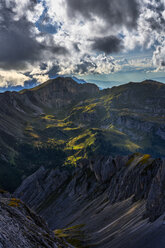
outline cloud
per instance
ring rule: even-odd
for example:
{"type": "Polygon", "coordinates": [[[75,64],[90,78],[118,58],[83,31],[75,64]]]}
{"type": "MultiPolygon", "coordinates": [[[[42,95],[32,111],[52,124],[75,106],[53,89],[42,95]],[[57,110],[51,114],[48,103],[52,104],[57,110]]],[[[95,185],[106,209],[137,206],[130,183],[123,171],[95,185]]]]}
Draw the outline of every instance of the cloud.
{"type": "MultiPolygon", "coordinates": [[[[0,0],[0,67],[7,72],[14,71],[20,75],[24,75],[35,79],[41,82],[49,76],[52,77],[58,74],[76,74],[80,75],[95,74],[108,74],[123,70],[129,70],[142,68],[146,69],[164,70],[165,24],[165,4],[164,0],[123,0],[103,0],[80,0],[0,0]],[[144,51],[150,53],[150,61],[139,61],[135,59],[119,60],[117,56],[124,57],[132,51],[136,53],[144,51]],[[114,57],[110,56],[113,52],[114,57]],[[116,56],[115,57],[115,53],[120,53],[116,56]]],[[[17,82],[18,74],[13,75],[13,83],[17,82]]],[[[5,80],[8,82],[8,75],[5,80]]],[[[3,83],[5,77],[3,73],[3,83]]]]}
{"type": "Polygon", "coordinates": [[[81,74],[79,75],[83,74],[82,75],[90,72],[93,73],[95,72],[95,69],[97,69],[97,64],[95,63],[93,63],[89,61],[82,60],[79,64],[76,65],[74,70],[73,73],[76,74],[81,74]]]}
{"type": "Polygon", "coordinates": [[[89,1],[83,0],[79,1],[75,0],[66,0],[67,4],[67,8],[68,14],[70,18],[75,18],[79,16],[80,15],[84,17],[84,18],[92,21],[96,18],[98,18],[105,22],[106,25],[115,26],[124,25],[128,27],[128,28],[132,28],[136,26],[136,22],[139,14],[139,8],[138,4],[136,0],[125,0],[123,5],[123,0],[101,0],[103,1],[97,0],[87,0],[89,1]]]}
{"type": "Polygon", "coordinates": [[[103,52],[107,54],[114,53],[116,53],[122,50],[123,47],[122,40],[117,37],[113,36],[109,36],[107,37],[99,38],[95,38],[95,39],[92,45],[92,49],[97,50],[95,51],[103,52]]]}
{"type": "Polygon", "coordinates": [[[160,47],[159,45],[158,47],[157,47],[155,52],[153,54],[153,64],[157,67],[157,71],[162,70],[162,68],[165,72],[165,40],[160,47]]]}
{"type": "Polygon", "coordinates": [[[41,58],[40,54],[41,54],[43,47],[44,49],[43,45],[38,42],[37,41],[32,35],[30,30],[30,26],[28,22],[22,19],[21,20],[12,22],[12,20],[8,27],[0,27],[0,67],[6,69],[21,69],[25,68],[28,62],[33,63],[41,58]]]}
{"type": "Polygon", "coordinates": [[[48,79],[49,81],[49,76],[47,75],[35,75],[34,74],[33,79],[36,79],[38,83],[43,83],[47,81],[48,79]]]}
{"type": "Polygon", "coordinates": [[[137,57],[135,56],[128,56],[128,58],[127,59],[123,57],[123,58],[116,61],[116,64],[121,65],[121,69],[120,71],[129,73],[130,72],[135,71],[133,72],[137,72],[139,71],[149,73],[147,72],[152,72],[156,69],[155,68],[152,63],[152,57],[144,58],[143,53],[142,55],[137,57]]]}
{"type": "Polygon", "coordinates": [[[75,74],[79,75],[94,74],[107,74],[112,73],[119,70],[120,69],[120,65],[117,65],[113,57],[108,55],[107,56],[104,54],[94,55],[90,55],[86,54],[76,63],[69,61],[67,63],[63,63],[61,66],[61,70],[60,70],[59,74],[75,74]]]}
{"type": "Polygon", "coordinates": [[[0,16],[1,16],[0,31],[0,68],[7,69],[25,69],[30,64],[42,61],[44,57],[54,54],[58,55],[67,53],[67,49],[57,44],[56,44],[55,40],[48,34],[43,37],[43,34],[38,32],[33,22],[36,18],[33,16],[37,15],[35,6],[38,6],[36,2],[28,0],[22,1],[6,1],[8,0],[2,2],[0,16]],[[30,15],[32,17],[31,21],[28,19],[30,15]]]}
{"type": "Polygon", "coordinates": [[[17,72],[13,70],[7,72],[3,70],[0,70],[0,87],[6,87],[10,85],[14,86],[19,85],[24,86],[24,82],[30,80],[31,78],[19,72],[17,72]]]}
{"type": "Polygon", "coordinates": [[[53,77],[59,73],[60,71],[60,66],[56,64],[55,65],[51,65],[53,66],[49,69],[51,70],[47,70],[49,71],[47,72],[49,76],[49,77],[53,77]]]}
{"type": "Polygon", "coordinates": [[[150,51],[151,56],[153,52],[153,57],[152,62],[155,67],[159,67],[160,66],[160,62],[159,61],[163,59],[158,59],[160,53],[159,51],[160,49],[162,54],[164,49],[165,31],[165,1],[163,0],[158,0],[160,1],[154,0],[145,0],[141,1],[139,0],[140,8],[140,13],[139,17],[137,21],[137,28],[138,29],[129,31],[128,29],[123,30],[124,39],[123,40],[125,49],[129,52],[131,50],[137,50],[142,51],[145,53],[147,50],[150,51]]]}

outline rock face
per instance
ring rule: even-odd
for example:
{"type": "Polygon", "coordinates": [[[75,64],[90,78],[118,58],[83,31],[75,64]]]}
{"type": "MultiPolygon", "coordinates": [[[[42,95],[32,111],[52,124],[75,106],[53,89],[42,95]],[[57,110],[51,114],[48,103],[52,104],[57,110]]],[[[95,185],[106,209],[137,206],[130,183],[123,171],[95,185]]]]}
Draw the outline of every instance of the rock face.
{"type": "Polygon", "coordinates": [[[114,87],[111,89],[111,93],[116,95],[116,96],[113,100],[112,106],[115,108],[122,108],[129,109],[133,111],[139,110],[137,111],[140,113],[150,113],[158,115],[161,114],[165,114],[164,106],[165,104],[165,98],[164,96],[165,92],[165,88],[163,83],[156,82],[151,80],[146,80],[139,84],[140,83],[132,83],[132,82],[118,87],[114,87]],[[117,94],[118,92],[118,96],[117,98],[117,94]],[[159,102],[158,100],[159,97],[159,102]]]}
{"type": "Polygon", "coordinates": [[[159,83],[151,80],[147,80],[141,83],[131,83],[110,89],[111,94],[115,97],[111,100],[109,112],[111,117],[109,123],[113,124],[116,128],[129,135],[133,140],[138,142],[142,144],[146,141],[147,137],[150,137],[150,143],[152,143],[152,148],[146,147],[146,153],[151,153],[155,156],[160,156],[155,153],[153,148],[159,143],[159,145],[164,144],[165,138],[165,127],[164,123],[165,117],[165,87],[163,83],[159,83]]]}
{"type": "Polygon", "coordinates": [[[146,216],[149,216],[151,221],[153,221],[157,218],[162,214],[164,213],[165,209],[165,159],[159,168],[159,169],[157,173],[152,182],[148,197],[146,209],[147,209],[146,216]]]}
{"type": "Polygon", "coordinates": [[[52,196],[52,201],[61,196],[65,192],[69,196],[77,195],[84,197],[94,193],[98,186],[101,190],[105,191],[110,203],[113,204],[127,199],[133,196],[133,201],[143,200],[143,199],[147,201],[147,209],[148,213],[153,208],[156,212],[155,214],[151,213],[150,217],[158,218],[164,211],[165,207],[163,191],[164,189],[164,160],[151,158],[149,155],[135,154],[131,156],[104,157],[96,160],[85,161],[85,164],[84,164],[70,172],[66,169],[58,168],[50,171],[42,167],[32,175],[23,181],[22,185],[16,190],[15,195],[19,197],[35,210],[40,210],[42,207],[49,197],[50,203],[52,196]]]}
{"type": "MultiPolygon", "coordinates": [[[[150,224],[148,218],[152,221],[157,219],[165,212],[165,206],[164,197],[162,193],[164,181],[164,160],[154,159],[147,155],[137,154],[130,156],[104,157],[82,162],[79,167],[72,171],[68,171],[64,169],[47,170],[42,168],[25,180],[15,193],[15,196],[19,197],[42,216],[46,219],[51,229],[63,228],[79,224],[84,224],[84,240],[89,247],[94,243],[96,247],[138,247],[136,248],[144,247],[145,235],[151,235],[152,231],[162,224],[163,220],[150,224]],[[141,242],[139,246],[135,242],[141,242]],[[117,232],[113,238],[114,232],[117,232]]],[[[164,242],[163,245],[157,246],[163,248],[164,242]]]]}
{"type": "Polygon", "coordinates": [[[36,210],[39,205],[47,199],[51,194],[55,192],[62,191],[63,187],[65,187],[66,186],[68,181],[71,176],[66,170],[61,171],[59,168],[50,171],[42,167],[32,175],[25,180],[24,180],[22,184],[17,190],[15,194],[16,196],[20,195],[22,200],[26,203],[27,201],[29,206],[36,210]]]}
{"type": "Polygon", "coordinates": [[[28,96],[31,101],[36,105],[43,107],[47,106],[48,107],[53,107],[57,110],[74,102],[74,103],[81,100],[85,99],[89,97],[97,95],[98,92],[99,94],[99,89],[96,85],[92,84],[84,83],[86,84],[79,84],[75,82],[72,78],[62,78],[58,77],[60,78],[50,80],[43,84],[31,90],[26,90],[22,91],[22,97],[26,97],[28,96]]]}
{"type": "Polygon", "coordinates": [[[34,248],[38,247],[43,248],[51,248],[66,247],[70,246],[63,246],[55,237],[53,233],[49,229],[43,220],[33,212],[23,203],[19,199],[13,198],[5,198],[1,197],[0,200],[0,247],[3,248],[34,248]]]}

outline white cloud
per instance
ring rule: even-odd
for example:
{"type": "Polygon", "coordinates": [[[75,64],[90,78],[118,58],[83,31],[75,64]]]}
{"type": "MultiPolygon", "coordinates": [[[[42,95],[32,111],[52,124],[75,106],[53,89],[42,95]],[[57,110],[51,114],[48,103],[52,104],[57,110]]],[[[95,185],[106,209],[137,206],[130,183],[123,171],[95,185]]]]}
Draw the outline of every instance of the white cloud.
{"type": "Polygon", "coordinates": [[[156,50],[153,54],[153,63],[157,68],[156,72],[157,71],[165,71],[165,41],[164,41],[161,46],[157,46],[156,50]]]}
{"type": "Polygon", "coordinates": [[[24,82],[28,80],[30,80],[30,78],[19,72],[13,71],[15,70],[10,71],[6,71],[0,70],[0,87],[7,87],[9,85],[14,86],[19,85],[24,86],[24,82]]]}
{"type": "Polygon", "coordinates": [[[41,3],[36,4],[30,0],[6,0],[5,3],[7,8],[12,8],[13,13],[15,13],[14,18],[14,20],[18,21],[19,20],[24,16],[31,22],[36,22],[42,13],[44,9],[43,4],[41,3]],[[31,6],[30,10],[29,7],[29,6],[31,6]]]}
{"type": "Polygon", "coordinates": [[[49,81],[49,76],[47,75],[41,75],[43,74],[40,75],[36,74],[38,75],[33,75],[33,79],[36,79],[38,83],[43,83],[47,81],[48,79],[49,81]]]}
{"type": "MultiPolygon", "coordinates": [[[[144,69],[157,67],[160,71],[164,68],[165,44],[165,37],[164,33],[163,20],[165,21],[165,10],[161,8],[161,4],[165,4],[165,0],[138,0],[140,7],[140,13],[137,22],[137,27],[130,28],[126,25],[117,25],[109,23],[109,27],[104,19],[96,15],[94,15],[89,19],[80,14],[72,18],[68,15],[67,0],[46,0],[42,1],[29,10],[28,6],[33,2],[30,0],[6,0],[6,3],[9,7],[14,1],[16,5],[13,10],[15,13],[15,19],[19,19],[23,16],[25,16],[29,22],[35,23],[43,13],[45,4],[47,11],[42,17],[42,21],[43,25],[55,25],[58,29],[52,34],[46,33],[46,31],[40,32],[37,27],[33,27],[33,34],[37,40],[39,42],[47,47],[61,46],[66,48],[69,53],[61,54],[52,51],[52,49],[43,52],[42,61],[37,61],[33,67],[29,65],[30,75],[40,82],[48,79],[47,74],[53,66],[57,66],[59,74],[77,74],[81,75],[86,74],[108,74],[123,70],[122,68],[138,68],[144,69]],[[111,36],[111,35],[119,37],[123,40],[124,52],[128,53],[133,50],[137,49],[146,50],[152,50],[155,48],[152,61],[149,59],[136,59],[120,60],[116,59],[110,55],[107,55],[101,52],[97,52],[92,49],[92,44],[94,39],[100,37],[111,36]],[[46,66],[43,70],[40,66],[43,62],[46,66]]],[[[22,74],[18,73],[20,78],[23,73],[22,74]]],[[[13,83],[18,81],[13,79],[13,83]]]]}
{"type": "MultiPolygon", "coordinates": [[[[88,54],[92,63],[93,63],[93,58],[97,57],[95,53],[91,49],[91,42],[94,37],[102,37],[110,35],[117,35],[122,34],[123,36],[124,48],[126,52],[139,48],[144,50],[153,48],[156,43],[156,52],[164,36],[164,31],[155,29],[152,26],[152,21],[156,20],[157,23],[153,23],[153,25],[161,25],[161,17],[164,18],[165,17],[165,13],[163,9],[158,11],[157,8],[160,7],[160,3],[165,4],[165,0],[162,0],[159,2],[155,0],[139,0],[140,8],[140,13],[139,17],[137,21],[137,29],[130,30],[125,26],[118,27],[109,25],[110,29],[104,29],[105,25],[104,21],[96,16],[94,16],[92,20],[85,19],[84,17],[80,15],[75,18],[70,18],[67,13],[67,9],[66,0],[46,0],[46,4],[48,8],[48,14],[53,22],[54,21],[61,24],[60,30],[53,37],[60,43],[66,46],[71,53],[71,62],[63,60],[68,64],[67,69],[63,69],[66,67],[60,62],[62,68],[61,73],[68,72],[70,66],[70,71],[74,71],[74,67],[81,61],[82,64],[84,60],[81,60],[85,54],[88,54]],[[77,53],[73,48],[73,42],[80,44],[78,45],[81,52],[77,53]]],[[[101,60],[97,64],[100,68],[94,69],[99,73],[107,73],[112,66],[111,62],[106,62],[106,63],[101,60]]],[[[151,62],[145,65],[146,67],[153,64],[151,62]]],[[[156,64],[153,59],[154,67],[156,64]]],[[[115,70],[118,70],[117,66],[115,70]]]]}

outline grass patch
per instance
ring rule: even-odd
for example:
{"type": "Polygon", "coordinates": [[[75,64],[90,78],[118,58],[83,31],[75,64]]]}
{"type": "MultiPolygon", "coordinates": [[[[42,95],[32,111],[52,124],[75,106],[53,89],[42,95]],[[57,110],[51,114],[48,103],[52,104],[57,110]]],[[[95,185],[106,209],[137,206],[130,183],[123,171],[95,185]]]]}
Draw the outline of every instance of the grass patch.
{"type": "Polygon", "coordinates": [[[127,160],[126,166],[128,166],[135,165],[133,166],[139,165],[143,165],[149,162],[149,159],[152,157],[148,154],[143,154],[145,155],[138,153],[134,153],[134,155],[133,153],[128,161],[127,160]]]}
{"type": "Polygon", "coordinates": [[[76,248],[85,248],[83,240],[84,240],[84,231],[83,233],[82,229],[84,226],[84,224],[80,225],[78,225],[70,227],[64,229],[60,229],[54,230],[54,233],[56,237],[62,241],[62,243],[65,243],[65,239],[67,242],[68,243],[72,245],[76,248]]]}
{"type": "Polygon", "coordinates": [[[55,116],[53,115],[44,115],[46,116],[42,116],[41,119],[48,120],[55,120],[55,116]]]}
{"type": "Polygon", "coordinates": [[[19,207],[21,202],[20,199],[15,198],[11,198],[8,204],[9,206],[14,207],[19,207]]]}
{"type": "Polygon", "coordinates": [[[143,165],[144,164],[148,162],[148,160],[152,157],[148,154],[147,154],[143,155],[143,156],[139,163],[143,165]]]}

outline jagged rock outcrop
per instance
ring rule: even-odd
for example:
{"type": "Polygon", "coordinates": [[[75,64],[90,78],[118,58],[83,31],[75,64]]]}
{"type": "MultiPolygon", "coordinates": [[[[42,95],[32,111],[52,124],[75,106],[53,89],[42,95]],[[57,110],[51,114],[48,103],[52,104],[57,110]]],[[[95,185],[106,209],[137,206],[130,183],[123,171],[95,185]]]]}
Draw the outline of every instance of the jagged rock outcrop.
{"type": "Polygon", "coordinates": [[[160,248],[163,248],[162,240],[158,241],[152,234],[152,232],[158,232],[158,227],[162,230],[163,218],[155,220],[164,213],[165,205],[163,192],[164,184],[164,160],[151,158],[149,155],[134,154],[130,156],[104,157],[81,161],[78,167],[69,171],[65,168],[49,170],[42,168],[25,180],[14,194],[19,197],[46,219],[51,229],[63,228],[71,225],[84,224],[84,234],[83,239],[88,247],[92,247],[94,242],[95,247],[112,247],[116,248],[127,247],[135,247],[137,248],[149,246],[155,248],[152,243],[158,242],[160,248]],[[150,221],[157,220],[151,225],[148,221],[148,216],[150,221]],[[146,242],[146,237],[149,237],[150,241],[146,242]],[[116,233],[113,238],[114,231],[116,233]]]}
{"type": "MultiPolygon", "coordinates": [[[[96,247],[142,247],[138,243],[145,244],[145,235],[150,235],[153,230],[162,225],[163,219],[157,221],[156,219],[163,214],[165,210],[164,193],[164,160],[151,158],[149,155],[135,154],[129,156],[105,157],[82,161],[78,167],[68,172],[65,168],[49,170],[42,168],[25,180],[15,193],[16,196],[19,197],[46,219],[51,229],[62,228],[76,224],[85,224],[84,228],[85,236],[85,241],[88,245],[96,241],[100,243],[96,247]],[[117,236],[112,239],[110,238],[115,230],[115,226],[121,230],[117,236]],[[134,230],[134,240],[130,241],[130,246],[128,244],[129,234],[133,231],[130,230],[134,230]],[[150,221],[156,220],[150,230],[149,226],[148,217],[150,221]]],[[[163,247],[160,243],[160,247],[163,247]]]]}
{"type": "Polygon", "coordinates": [[[152,182],[148,197],[147,201],[146,210],[147,208],[146,215],[147,216],[149,216],[150,220],[153,221],[156,219],[165,212],[165,160],[163,160],[163,164],[162,162],[157,173],[152,182]]]}
{"type": "Polygon", "coordinates": [[[22,184],[17,190],[15,194],[15,195],[19,195],[24,202],[28,202],[28,205],[32,208],[36,210],[40,204],[46,200],[49,196],[55,192],[60,193],[65,185],[67,185],[68,181],[71,176],[67,170],[60,170],[59,168],[51,170],[51,171],[42,167],[41,168],[25,180],[24,180],[22,184]]]}
{"type": "Polygon", "coordinates": [[[50,231],[48,227],[43,220],[43,219],[38,216],[33,212],[23,203],[18,199],[9,197],[9,198],[0,197],[0,248],[34,248],[38,247],[43,248],[51,248],[66,247],[70,247],[68,244],[68,246],[61,244],[55,236],[52,231],[50,231]]]}
{"type": "Polygon", "coordinates": [[[97,187],[102,187],[102,190],[106,192],[108,199],[111,204],[133,197],[133,201],[143,200],[143,199],[147,200],[147,209],[149,217],[153,218],[153,216],[158,217],[162,214],[165,208],[163,191],[164,187],[163,178],[164,180],[164,160],[151,158],[149,155],[135,154],[134,155],[122,157],[123,156],[111,157],[105,157],[95,160],[85,161],[84,165],[68,172],[67,168],[63,169],[58,168],[50,171],[42,167],[35,173],[26,179],[18,189],[16,190],[15,195],[19,197],[24,201],[28,203],[29,206],[34,208],[35,210],[40,209],[40,205],[53,195],[58,201],[58,196],[65,191],[69,196],[76,195],[83,197],[93,194],[96,190],[97,187]],[[153,215],[152,210],[150,214],[152,208],[158,213],[153,215]]]}

